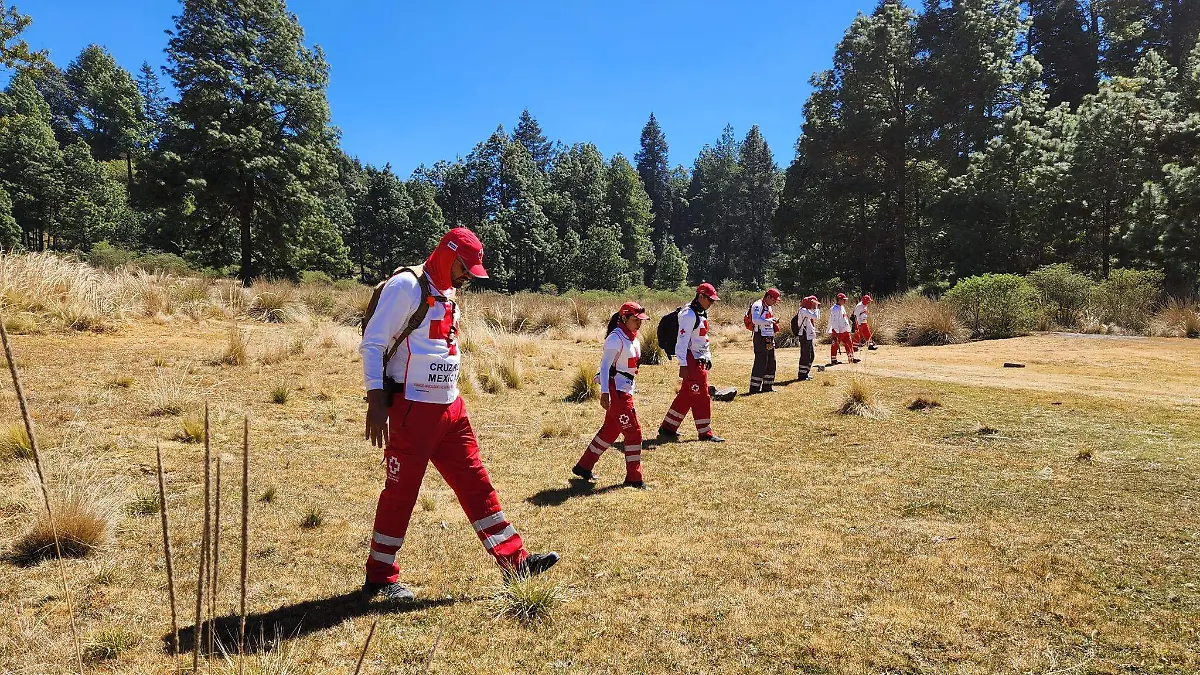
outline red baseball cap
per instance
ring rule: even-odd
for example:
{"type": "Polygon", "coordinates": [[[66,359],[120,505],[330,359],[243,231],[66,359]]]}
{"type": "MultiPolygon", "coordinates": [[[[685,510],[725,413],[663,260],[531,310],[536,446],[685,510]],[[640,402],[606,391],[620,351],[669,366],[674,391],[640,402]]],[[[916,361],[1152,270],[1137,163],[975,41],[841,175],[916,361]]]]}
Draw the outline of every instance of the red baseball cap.
{"type": "Polygon", "coordinates": [[[771,297],[777,299],[781,298],[781,292],[777,289],[772,287],[766,291],[765,297],[771,297]]]}
{"type": "Polygon", "coordinates": [[[697,293],[706,297],[714,301],[718,301],[719,297],[715,288],[712,284],[706,282],[699,285],[697,289],[697,293]]]}
{"type": "Polygon", "coordinates": [[[649,318],[649,316],[644,308],[636,302],[626,302],[620,307],[619,314],[622,316],[631,316],[640,319],[645,320],[649,318]]]}
{"type": "Polygon", "coordinates": [[[847,296],[843,293],[838,293],[836,297],[837,300],[846,300],[847,296]]]}
{"type": "Polygon", "coordinates": [[[442,238],[439,247],[444,247],[453,252],[462,262],[471,276],[477,278],[489,278],[488,272],[483,265],[483,245],[477,235],[467,228],[461,227],[449,230],[442,238]]]}
{"type": "Polygon", "coordinates": [[[821,301],[814,295],[810,295],[808,298],[811,307],[816,307],[821,305],[821,301]]]}
{"type": "Polygon", "coordinates": [[[864,294],[862,297],[862,301],[864,304],[868,304],[873,301],[872,300],[871,296],[868,294],[864,294]]]}

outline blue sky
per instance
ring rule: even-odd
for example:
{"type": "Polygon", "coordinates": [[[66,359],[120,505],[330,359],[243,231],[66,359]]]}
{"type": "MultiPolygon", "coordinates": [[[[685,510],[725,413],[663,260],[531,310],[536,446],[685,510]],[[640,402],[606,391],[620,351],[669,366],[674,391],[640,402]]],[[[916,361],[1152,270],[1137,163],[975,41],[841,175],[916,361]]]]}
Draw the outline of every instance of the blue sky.
{"type": "MultiPolygon", "coordinates": [[[[727,122],[740,138],[757,123],[782,167],[791,161],[812,73],[830,66],[834,47],[856,14],[872,10],[874,0],[759,0],[752,2],[577,0],[509,2],[484,1],[408,2],[401,0],[289,0],[310,41],[323,47],[331,66],[330,105],[346,151],[376,165],[389,163],[403,176],[421,164],[464,155],[501,123],[510,131],[523,108],[529,108],[551,140],[595,143],[605,155],[636,153],[641,129],[652,110],[667,134],[672,164],[691,164],[704,144],[714,142],[727,122]]],[[[145,60],[157,68],[165,62],[163,50],[179,4],[169,0],[18,0],[17,7],[35,20],[25,36],[33,48],[49,49],[52,60],[63,68],[90,42],[104,45],[132,72],[145,60]]]]}

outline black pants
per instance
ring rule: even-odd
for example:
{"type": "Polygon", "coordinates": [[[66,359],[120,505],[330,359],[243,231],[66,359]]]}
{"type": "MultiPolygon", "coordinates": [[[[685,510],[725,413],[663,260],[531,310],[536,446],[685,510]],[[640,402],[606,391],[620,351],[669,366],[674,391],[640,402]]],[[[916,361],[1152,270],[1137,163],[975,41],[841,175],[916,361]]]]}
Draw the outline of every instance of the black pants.
{"type": "Polygon", "coordinates": [[[772,391],[776,372],[776,357],[774,349],[767,349],[768,345],[773,345],[773,338],[766,338],[756,331],[753,337],[753,345],[755,357],[750,382],[749,393],[755,393],[772,391]]]}
{"type": "Polygon", "coordinates": [[[799,363],[798,378],[803,379],[808,377],[815,358],[814,340],[800,335],[800,340],[801,354],[799,363]]]}

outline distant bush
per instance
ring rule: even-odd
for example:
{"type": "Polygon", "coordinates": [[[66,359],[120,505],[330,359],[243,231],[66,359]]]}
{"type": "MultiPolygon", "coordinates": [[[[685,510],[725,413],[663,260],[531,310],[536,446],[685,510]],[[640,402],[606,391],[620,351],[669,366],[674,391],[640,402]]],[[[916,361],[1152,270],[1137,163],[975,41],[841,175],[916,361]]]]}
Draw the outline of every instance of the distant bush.
{"type": "Polygon", "coordinates": [[[1009,274],[987,274],[961,279],[943,298],[954,308],[958,317],[976,338],[992,339],[1013,337],[1032,330],[1035,324],[1039,299],[1038,291],[1030,282],[1020,276],[1009,274]]]}
{"type": "Polygon", "coordinates": [[[1127,329],[1139,331],[1145,328],[1151,316],[1151,308],[1156,305],[1162,290],[1165,276],[1162,272],[1149,270],[1145,271],[1120,268],[1111,270],[1109,277],[1096,286],[1091,297],[1092,310],[1103,323],[1114,324],[1127,329]]]}
{"type": "Polygon", "coordinates": [[[311,284],[331,286],[333,284],[333,280],[331,276],[323,271],[315,270],[307,270],[300,273],[300,282],[304,284],[311,284]]]}
{"type": "Polygon", "coordinates": [[[1026,277],[1039,293],[1043,304],[1042,312],[1045,319],[1049,322],[1063,327],[1074,328],[1080,324],[1090,301],[1095,285],[1089,277],[1074,270],[1070,264],[1063,263],[1040,267],[1026,277]]]}
{"type": "Polygon", "coordinates": [[[186,276],[193,274],[193,269],[185,259],[177,255],[169,253],[148,253],[138,257],[130,264],[148,272],[166,274],[176,276],[186,276]]]}
{"type": "Polygon", "coordinates": [[[115,269],[131,262],[138,256],[136,252],[121,248],[103,241],[94,244],[85,261],[94,267],[106,269],[115,269]]]}

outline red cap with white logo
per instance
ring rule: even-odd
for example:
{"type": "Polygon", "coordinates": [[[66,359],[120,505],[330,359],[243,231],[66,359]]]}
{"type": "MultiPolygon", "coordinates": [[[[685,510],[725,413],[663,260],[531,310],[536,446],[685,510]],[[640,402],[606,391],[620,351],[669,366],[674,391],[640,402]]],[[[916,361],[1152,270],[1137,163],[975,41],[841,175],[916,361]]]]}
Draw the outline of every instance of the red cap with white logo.
{"type": "Polygon", "coordinates": [[[463,263],[470,275],[476,278],[488,278],[488,273],[483,264],[483,246],[477,235],[467,228],[459,227],[449,231],[443,236],[439,246],[446,248],[453,252],[463,263]]]}
{"type": "Polygon", "coordinates": [[[718,301],[719,297],[715,288],[712,284],[706,282],[699,285],[697,289],[697,293],[714,301],[718,301]]]}

